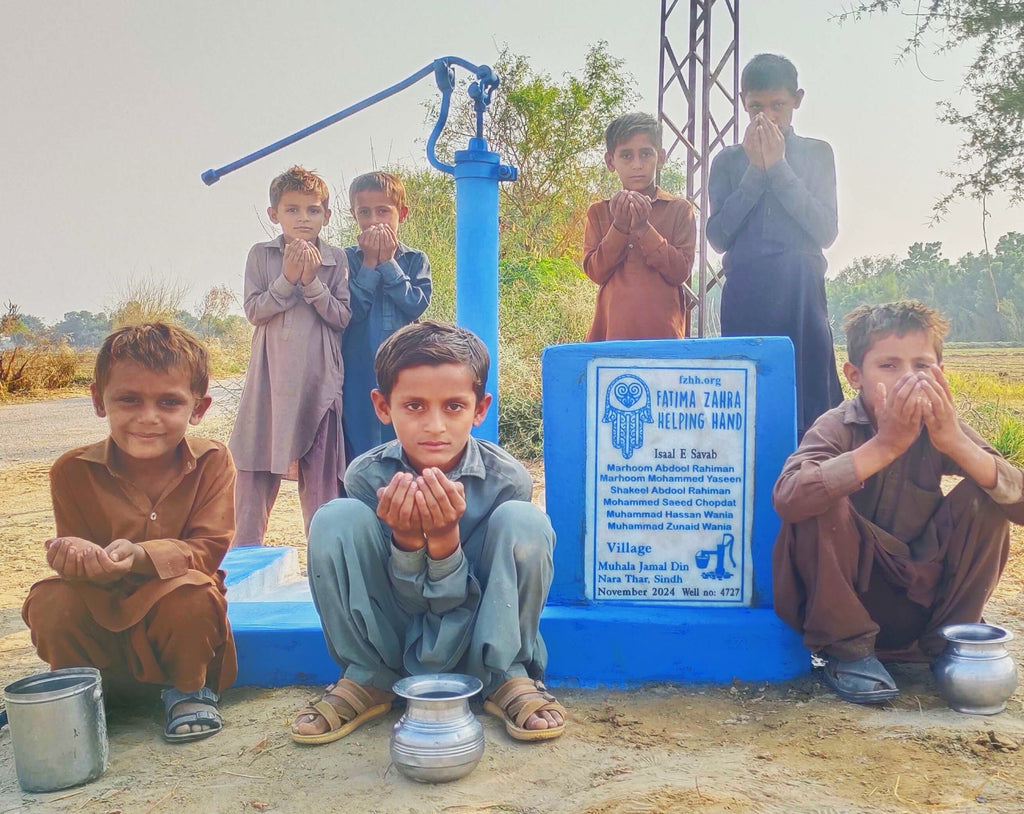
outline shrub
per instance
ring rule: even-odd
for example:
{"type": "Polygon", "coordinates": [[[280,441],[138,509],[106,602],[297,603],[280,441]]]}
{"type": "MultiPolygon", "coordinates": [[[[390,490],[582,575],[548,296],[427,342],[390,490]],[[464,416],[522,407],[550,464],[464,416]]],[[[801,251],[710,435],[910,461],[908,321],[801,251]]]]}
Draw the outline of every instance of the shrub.
{"type": "Polygon", "coordinates": [[[502,262],[499,268],[500,292],[499,315],[500,334],[499,345],[500,364],[499,369],[499,435],[501,444],[520,459],[541,457],[543,446],[541,399],[541,354],[545,346],[583,341],[592,318],[597,288],[590,283],[570,258],[558,258],[524,259],[502,262]]]}
{"type": "Polygon", "coordinates": [[[31,347],[19,346],[0,352],[0,394],[5,396],[11,393],[30,393],[42,390],[50,390],[68,387],[75,381],[78,364],[78,355],[63,341],[57,344],[43,340],[31,347]]]}

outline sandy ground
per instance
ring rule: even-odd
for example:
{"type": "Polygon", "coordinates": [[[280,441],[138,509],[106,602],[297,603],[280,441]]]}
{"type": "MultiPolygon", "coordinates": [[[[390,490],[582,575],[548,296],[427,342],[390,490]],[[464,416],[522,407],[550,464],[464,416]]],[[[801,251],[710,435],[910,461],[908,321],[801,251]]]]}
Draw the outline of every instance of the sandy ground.
{"type": "MultiPolygon", "coordinates": [[[[989,718],[960,715],[945,708],[925,667],[909,666],[892,670],[905,693],[897,702],[880,708],[860,708],[838,701],[812,676],[786,684],[709,687],[651,686],[635,692],[558,691],[571,713],[568,733],[555,743],[522,745],[510,741],[497,721],[485,715],[486,753],[475,773],[456,783],[429,787],[408,781],[389,765],[388,736],[399,709],[342,741],[322,747],[299,747],[289,740],[286,724],[317,688],[233,689],[224,694],[225,730],[213,739],[171,748],[160,740],[162,714],[155,699],[110,711],[110,768],[102,778],[86,786],[46,795],[23,794],[15,780],[9,729],[0,732],[0,813],[25,811],[153,814],[166,811],[269,812],[583,812],[593,814],[676,812],[1024,812],[1024,689],[1019,689],[1003,714],[989,718]]],[[[52,528],[46,477],[48,462],[0,463],[0,549],[7,571],[0,587],[0,680],[4,684],[41,669],[20,618],[19,605],[32,582],[46,572],[40,545],[52,528]]],[[[1024,633],[1024,534],[1014,536],[1014,560],[989,608],[988,619],[1024,633]]],[[[301,538],[301,520],[294,484],[285,484],[272,522],[270,541],[287,544],[301,538]]],[[[1024,659],[1020,640],[1012,644],[1018,663],[1024,659]]]]}

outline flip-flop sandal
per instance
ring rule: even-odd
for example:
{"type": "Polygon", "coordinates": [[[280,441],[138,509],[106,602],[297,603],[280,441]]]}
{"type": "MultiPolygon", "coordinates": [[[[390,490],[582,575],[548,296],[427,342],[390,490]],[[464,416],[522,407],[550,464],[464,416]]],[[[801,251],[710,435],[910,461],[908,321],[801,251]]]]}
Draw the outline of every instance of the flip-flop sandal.
{"type": "Polygon", "coordinates": [[[164,689],[161,694],[165,709],[166,721],[163,737],[166,742],[177,743],[200,740],[218,733],[223,727],[223,720],[218,708],[219,699],[216,693],[206,686],[193,693],[183,693],[173,688],[164,689]],[[174,708],[183,702],[201,703],[208,708],[188,713],[174,714],[174,708]],[[187,724],[200,724],[208,726],[205,730],[176,733],[177,728],[187,724]]]}
{"type": "Polygon", "coordinates": [[[563,734],[567,717],[567,711],[547,690],[541,681],[523,677],[513,677],[504,682],[484,703],[484,711],[505,721],[506,730],[512,738],[522,741],[533,741],[553,739],[563,734]],[[531,715],[544,711],[558,712],[562,716],[563,722],[561,726],[545,729],[531,730],[523,727],[531,715]]]}
{"type": "Polygon", "coordinates": [[[342,679],[326,689],[320,699],[312,702],[297,714],[293,720],[308,714],[318,714],[324,718],[329,727],[327,732],[314,735],[307,735],[291,732],[291,738],[298,743],[316,745],[329,743],[343,738],[364,724],[388,713],[393,706],[394,696],[390,694],[385,702],[377,702],[360,684],[348,679],[342,679]],[[325,699],[327,695],[333,695],[344,700],[356,714],[353,718],[346,720],[341,717],[337,708],[325,699]]]}
{"type": "Polygon", "coordinates": [[[842,700],[858,704],[879,704],[896,698],[901,694],[892,677],[876,656],[872,655],[851,661],[842,661],[830,656],[823,670],[823,680],[842,700]]]}

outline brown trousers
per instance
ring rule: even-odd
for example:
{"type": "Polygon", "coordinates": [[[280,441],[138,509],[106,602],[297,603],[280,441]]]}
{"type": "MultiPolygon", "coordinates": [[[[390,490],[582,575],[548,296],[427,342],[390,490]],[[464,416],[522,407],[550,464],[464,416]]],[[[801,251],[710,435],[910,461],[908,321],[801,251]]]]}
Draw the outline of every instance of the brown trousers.
{"type": "Polygon", "coordinates": [[[139,623],[116,633],[99,625],[72,584],[63,580],[48,580],[33,585],[21,613],[40,658],[54,669],[87,666],[98,668],[104,675],[119,683],[129,679],[141,683],[172,685],[181,692],[193,692],[207,685],[219,693],[234,682],[236,670],[233,657],[225,664],[225,644],[228,637],[226,597],[213,585],[184,585],[170,592],[155,604],[139,623]]]}
{"type": "Polygon", "coordinates": [[[891,660],[927,661],[939,654],[945,644],[938,632],[943,625],[981,621],[984,605],[994,589],[1006,563],[1009,550],[1009,521],[987,494],[971,481],[963,480],[942,501],[920,537],[927,545],[898,540],[857,513],[847,497],[823,514],[782,528],[773,551],[773,574],[775,613],[803,636],[805,646],[813,652],[823,651],[841,660],[854,660],[873,653],[891,660]]]}
{"type": "MultiPolygon", "coordinates": [[[[311,447],[297,463],[298,494],[303,515],[305,533],[308,538],[310,522],[320,506],[340,496],[341,488],[337,475],[339,468],[338,413],[331,408],[325,414],[317,430],[311,447]]],[[[232,547],[263,544],[269,517],[277,497],[282,479],[285,475],[261,471],[252,471],[239,469],[236,474],[235,497],[235,516],[236,526],[232,547]]]]}

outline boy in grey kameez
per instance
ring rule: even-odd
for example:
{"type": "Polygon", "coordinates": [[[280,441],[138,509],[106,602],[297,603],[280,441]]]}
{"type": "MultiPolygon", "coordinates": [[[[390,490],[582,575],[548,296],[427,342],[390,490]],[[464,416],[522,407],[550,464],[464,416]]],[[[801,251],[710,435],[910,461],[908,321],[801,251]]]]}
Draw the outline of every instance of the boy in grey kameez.
{"type": "Polygon", "coordinates": [[[333,501],[317,512],[310,530],[308,565],[310,585],[330,652],[342,668],[340,678],[320,700],[298,713],[292,727],[294,740],[308,744],[334,741],[391,709],[391,685],[403,675],[457,671],[481,678],[486,710],[502,718],[511,737],[522,740],[552,739],[564,731],[565,711],[540,681],[548,657],[537,626],[552,579],[553,530],[546,515],[530,503],[532,482],[523,466],[495,444],[470,437],[470,430],[484,419],[492,397],[484,392],[489,362],[484,344],[467,330],[427,321],[406,326],[383,343],[375,361],[379,388],[371,394],[379,418],[396,429],[397,440],[373,449],[352,462],[345,477],[346,498],[333,501]]]}
{"type": "Polygon", "coordinates": [[[271,182],[269,217],[283,228],[281,237],[251,247],[245,270],[244,313],[255,327],[250,361],[229,447],[238,470],[235,497],[235,545],[261,545],[282,478],[296,468],[305,531],[318,507],[337,497],[346,464],[341,426],[343,367],[339,337],[351,318],[346,252],[318,238],[330,217],[328,187],[321,177],[296,165],[271,182]]]}

